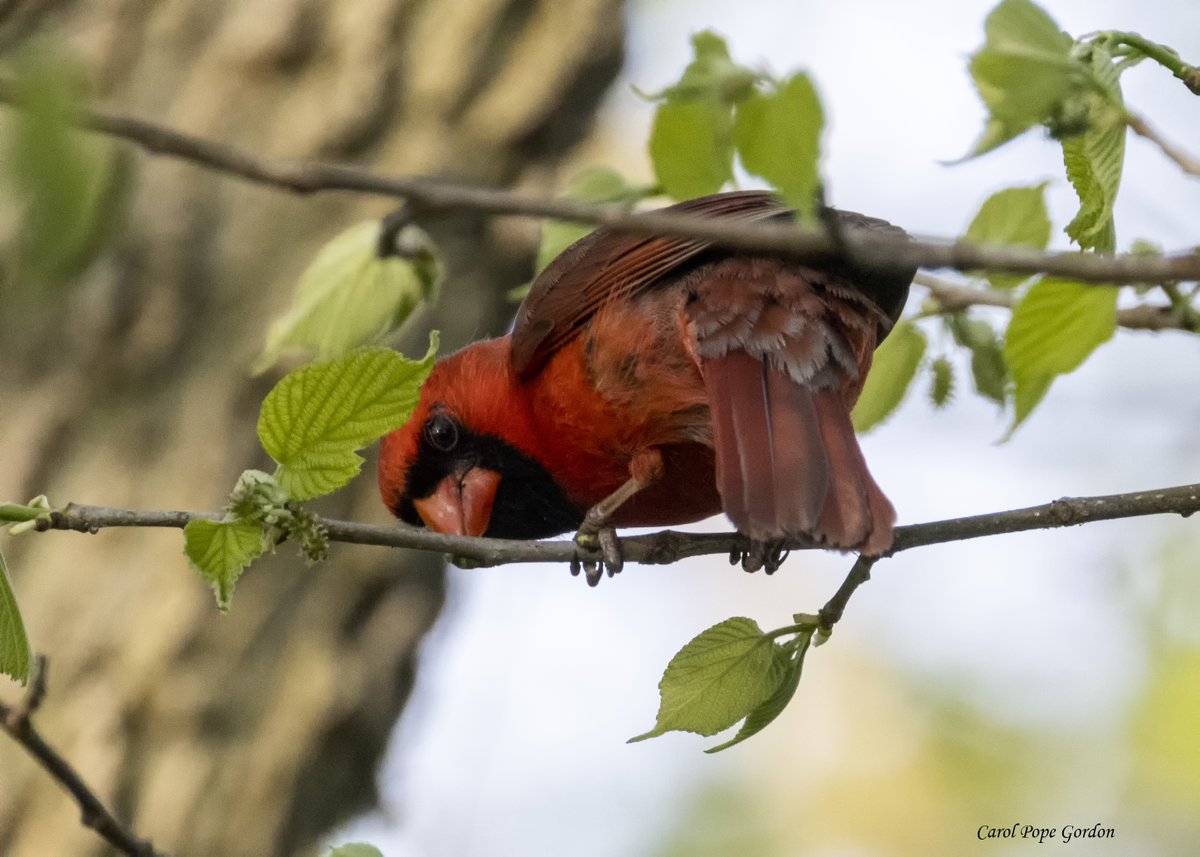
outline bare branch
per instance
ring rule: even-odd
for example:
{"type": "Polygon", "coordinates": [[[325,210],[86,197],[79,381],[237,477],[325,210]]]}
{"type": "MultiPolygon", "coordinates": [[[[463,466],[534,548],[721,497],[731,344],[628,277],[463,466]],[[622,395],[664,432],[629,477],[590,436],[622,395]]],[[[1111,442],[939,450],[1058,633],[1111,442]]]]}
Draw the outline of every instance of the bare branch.
{"type": "Polygon", "coordinates": [[[40,766],[68,792],[80,807],[82,824],[95,831],[114,848],[129,857],[164,857],[146,840],[140,839],[118,821],[66,760],[44,740],[32,723],[31,718],[45,696],[46,680],[46,658],[39,656],[34,678],[23,700],[13,707],[0,703],[0,728],[25,750],[40,766]]]}
{"type": "MultiPolygon", "coordinates": [[[[821,230],[801,230],[787,224],[745,224],[687,215],[657,212],[629,213],[622,205],[601,205],[531,197],[507,191],[425,177],[388,177],[345,165],[268,159],[136,118],[84,109],[77,118],[80,127],[132,142],[152,153],[183,159],[222,173],[301,194],[334,190],[401,198],[420,209],[467,209],[490,214],[550,218],[606,227],[615,231],[701,239],[732,249],[782,253],[805,259],[847,258],[867,267],[920,267],[994,271],[1019,274],[1047,273],[1095,283],[1120,283],[1200,280],[1200,253],[1184,252],[1161,256],[1127,255],[1109,256],[1071,252],[1045,252],[1019,246],[971,244],[943,239],[913,240],[863,229],[845,229],[834,237],[821,230]]],[[[22,107],[19,89],[10,81],[0,80],[0,104],[22,107]]]]}
{"type": "MultiPolygon", "coordinates": [[[[1200,483],[1148,491],[1094,497],[1064,498],[1033,507],[897,527],[890,555],[917,547],[1023,531],[1065,527],[1098,521],[1161,514],[1176,514],[1186,517],[1200,510],[1200,483]]],[[[407,525],[381,526],[321,518],[317,519],[332,541],[434,551],[446,554],[477,567],[514,563],[568,563],[574,559],[586,559],[572,540],[525,541],[443,535],[407,525]]],[[[738,533],[688,533],[668,530],[620,540],[626,561],[644,564],[669,564],[685,558],[706,555],[727,555],[747,549],[747,540],[738,533]]],[[[192,519],[220,520],[219,514],[176,511],[142,512],[74,504],[37,519],[38,530],[58,529],[93,533],[108,527],[159,527],[182,528],[192,519]]],[[[795,541],[786,547],[794,550],[820,548],[811,542],[795,541]]]]}
{"type": "MultiPolygon", "coordinates": [[[[930,311],[938,314],[959,312],[974,306],[990,306],[1012,309],[1019,299],[1015,292],[981,288],[954,282],[920,271],[913,282],[927,289],[934,305],[930,311]]],[[[1125,329],[1152,331],[1175,330],[1197,332],[1195,322],[1183,317],[1176,307],[1166,305],[1142,304],[1119,310],[1117,314],[1117,324],[1125,329]]]]}
{"type": "Polygon", "coordinates": [[[1164,138],[1160,133],[1146,122],[1141,116],[1134,114],[1126,114],[1126,123],[1135,133],[1154,144],[1184,172],[1195,177],[1200,177],[1200,160],[1164,138]]]}

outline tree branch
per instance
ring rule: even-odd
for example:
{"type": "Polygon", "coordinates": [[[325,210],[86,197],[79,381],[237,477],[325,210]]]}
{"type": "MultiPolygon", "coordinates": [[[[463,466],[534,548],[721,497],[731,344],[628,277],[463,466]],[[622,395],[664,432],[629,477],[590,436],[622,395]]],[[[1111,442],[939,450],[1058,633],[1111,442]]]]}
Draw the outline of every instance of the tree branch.
{"type": "Polygon", "coordinates": [[[129,857],[164,857],[146,840],[140,839],[118,822],[78,773],[60,754],[45,741],[30,720],[46,694],[46,659],[39,655],[32,682],[22,701],[13,707],[0,703],[0,728],[25,750],[37,763],[71,795],[81,809],[81,823],[103,837],[111,846],[129,857]]]}
{"type": "MultiPolygon", "coordinates": [[[[933,305],[931,312],[938,314],[954,313],[975,306],[990,306],[1011,309],[1018,303],[1019,295],[1012,291],[981,288],[954,282],[920,271],[914,279],[914,283],[927,289],[933,305]]],[[[1196,333],[1200,331],[1195,320],[1182,314],[1177,306],[1142,304],[1137,306],[1117,310],[1117,324],[1127,329],[1151,331],[1178,330],[1196,333]]]]}
{"type": "MultiPolygon", "coordinates": [[[[739,223],[690,215],[656,212],[629,213],[621,204],[598,205],[562,199],[535,198],[507,191],[425,177],[388,177],[345,165],[264,159],[223,144],[198,138],[145,120],[86,109],[78,113],[78,126],[134,143],[152,153],[186,160],[226,174],[303,195],[334,190],[401,198],[420,209],[467,209],[490,214],[548,218],[606,227],[615,231],[699,239],[732,249],[784,253],[803,259],[845,258],[867,267],[920,267],[994,271],[1018,274],[1046,273],[1091,282],[1120,283],[1200,280],[1200,253],[1184,252],[1161,256],[1127,255],[1110,256],[1072,252],[1047,252],[1010,245],[978,245],[942,239],[917,240],[860,229],[842,229],[836,237],[823,230],[801,230],[785,224],[739,223]]],[[[0,78],[0,103],[20,108],[23,103],[18,87],[0,78]]]]}
{"type": "MultiPolygon", "coordinates": [[[[1099,521],[1160,514],[1176,514],[1186,517],[1200,510],[1200,483],[1169,488],[1104,496],[1064,498],[1033,507],[896,527],[894,544],[887,556],[918,547],[1023,531],[1058,528],[1099,521]]],[[[408,525],[379,526],[318,517],[331,541],[434,551],[450,555],[478,567],[515,563],[566,563],[584,557],[572,540],[525,541],[443,535],[408,525]]],[[[192,519],[220,520],[220,514],[177,511],[133,511],[69,503],[64,509],[44,513],[36,521],[36,530],[67,530],[91,533],[110,527],[157,527],[182,528],[192,519]]],[[[747,549],[746,538],[737,533],[688,533],[666,530],[654,534],[622,538],[621,543],[626,561],[644,564],[669,564],[685,558],[706,555],[729,555],[747,549]]],[[[793,550],[821,548],[814,543],[796,540],[786,546],[793,550]]]]}
{"type": "Polygon", "coordinates": [[[1125,119],[1126,123],[1130,129],[1140,136],[1154,144],[1184,172],[1195,177],[1200,177],[1200,161],[1181,148],[1167,140],[1140,116],[1132,113],[1127,113],[1125,119]]]}

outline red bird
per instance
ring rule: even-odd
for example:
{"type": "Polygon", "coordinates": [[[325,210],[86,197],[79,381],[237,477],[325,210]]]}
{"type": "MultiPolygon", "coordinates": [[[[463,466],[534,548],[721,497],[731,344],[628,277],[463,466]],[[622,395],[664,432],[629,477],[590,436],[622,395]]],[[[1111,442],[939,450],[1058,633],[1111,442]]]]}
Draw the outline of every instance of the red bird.
{"type": "MultiPolygon", "coordinates": [[[[902,311],[914,270],[867,270],[842,263],[804,264],[781,256],[728,251],[697,240],[620,234],[600,229],[570,246],[537,278],[509,336],[471,345],[435,365],[409,423],[384,438],[378,476],[384,502],[401,520],[443,533],[538,539],[577,529],[603,547],[610,575],[621,566],[613,527],[671,525],[692,522],[723,510],[755,547],[743,557],[744,568],[778,567],[782,539],[809,538],[828,547],[877,555],[891,547],[895,511],[867,470],[848,415],[861,391],[875,349],[902,311]]],[[[713,194],[666,210],[743,221],[786,220],[791,213],[767,192],[713,194]]],[[[849,212],[835,212],[839,224],[904,234],[884,221],[849,212]]],[[[589,583],[599,580],[599,570],[588,567],[589,583]]]]}

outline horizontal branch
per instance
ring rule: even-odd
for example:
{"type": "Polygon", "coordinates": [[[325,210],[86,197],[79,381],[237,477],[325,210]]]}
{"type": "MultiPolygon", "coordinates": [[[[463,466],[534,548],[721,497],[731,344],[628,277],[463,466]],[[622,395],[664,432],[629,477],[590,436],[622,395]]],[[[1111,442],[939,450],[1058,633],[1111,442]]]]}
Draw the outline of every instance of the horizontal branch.
{"type": "MultiPolygon", "coordinates": [[[[1148,491],[1104,496],[1064,498],[1033,507],[897,527],[890,555],[918,547],[1030,530],[1049,529],[1107,520],[1162,514],[1176,514],[1186,517],[1200,510],[1200,483],[1148,491]]],[[[584,558],[573,541],[523,541],[443,535],[407,525],[379,526],[322,518],[318,522],[325,528],[331,541],[441,552],[478,567],[514,563],[565,563],[584,558]]],[[[689,533],[669,530],[621,539],[625,561],[646,564],[669,564],[685,558],[706,555],[733,555],[747,549],[747,539],[738,533],[689,533]]],[[[93,533],[109,527],[183,527],[193,519],[220,520],[219,514],[176,511],[139,512],[71,503],[61,510],[46,513],[36,521],[38,530],[68,530],[93,533]]],[[[820,548],[811,542],[795,541],[787,546],[795,550],[820,548]]]]}
{"type": "MultiPolygon", "coordinates": [[[[1159,256],[1131,255],[1108,256],[1073,252],[1045,252],[1020,246],[977,244],[940,239],[917,240],[850,227],[837,236],[774,223],[739,223],[674,213],[652,212],[631,213],[622,206],[537,198],[508,191],[426,177],[388,177],[346,165],[269,159],[136,118],[83,109],[76,121],[83,128],[131,142],[152,153],[182,159],[242,179],[301,194],[329,191],[345,191],[403,199],[420,210],[465,209],[489,214],[549,218],[606,227],[615,231],[700,239],[733,249],[787,254],[803,259],[849,258],[864,266],[944,268],[962,270],[984,270],[1020,274],[1046,273],[1091,282],[1126,284],[1200,280],[1200,253],[1184,252],[1159,256]]],[[[22,107],[20,91],[11,81],[0,80],[0,104],[22,107]]]]}
{"type": "Polygon", "coordinates": [[[0,730],[5,732],[18,744],[56,781],[71,795],[80,808],[82,824],[104,838],[113,848],[129,857],[163,857],[148,841],[137,837],[120,823],[67,760],[45,741],[32,722],[32,716],[41,703],[46,691],[46,659],[39,656],[32,683],[23,700],[13,707],[0,703],[0,730]]]}
{"type": "MultiPolygon", "coordinates": [[[[981,288],[949,281],[920,271],[913,282],[927,289],[934,306],[932,311],[940,314],[958,312],[976,306],[988,306],[1012,309],[1021,297],[1016,291],[981,288]]],[[[1194,320],[1186,317],[1175,307],[1167,305],[1143,304],[1118,310],[1116,323],[1121,327],[1132,330],[1154,331],[1173,330],[1200,332],[1194,320]]]]}

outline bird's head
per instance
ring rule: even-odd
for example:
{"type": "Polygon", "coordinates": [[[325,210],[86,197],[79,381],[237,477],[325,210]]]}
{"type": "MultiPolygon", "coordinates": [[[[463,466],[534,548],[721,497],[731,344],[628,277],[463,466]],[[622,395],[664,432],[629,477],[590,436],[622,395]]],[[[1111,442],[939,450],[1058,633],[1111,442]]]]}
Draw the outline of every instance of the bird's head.
{"type": "Polygon", "coordinates": [[[477,343],[437,363],[421,390],[419,401],[409,422],[382,439],[378,474],[383,503],[402,521],[446,534],[516,538],[539,538],[564,532],[578,526],[583,512],[568,500],[546,465],[538,459],[538,442],[523,389],[510,368],[508,337],[477,343]]]}

